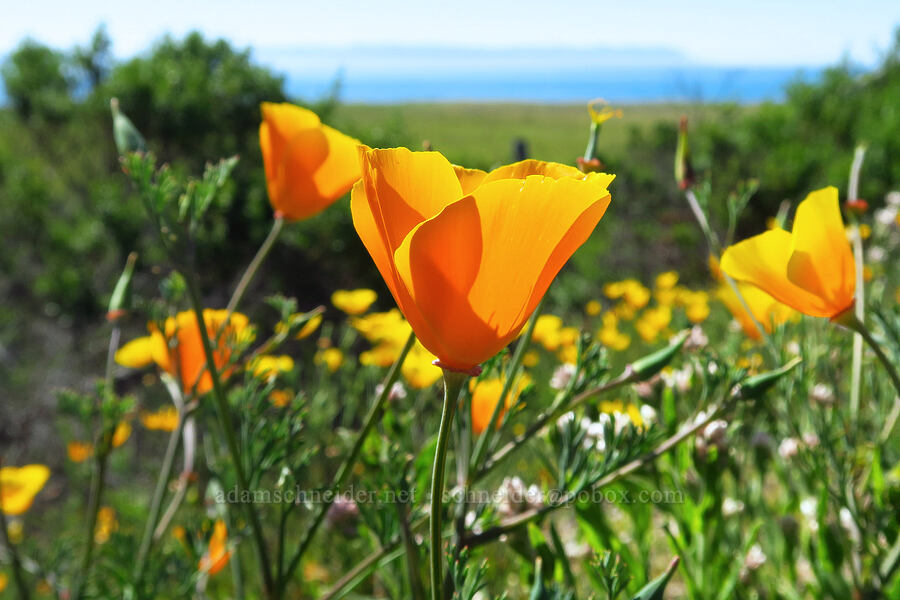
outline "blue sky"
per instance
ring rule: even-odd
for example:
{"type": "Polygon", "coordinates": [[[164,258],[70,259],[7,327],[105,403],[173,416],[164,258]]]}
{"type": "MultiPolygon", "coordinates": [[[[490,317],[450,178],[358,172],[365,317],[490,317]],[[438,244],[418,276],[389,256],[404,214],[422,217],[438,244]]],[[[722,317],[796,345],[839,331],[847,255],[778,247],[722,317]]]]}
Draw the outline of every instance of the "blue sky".
{"type": "Polygon", "coordinates": [[[297,1],[159,0],[152,2],[115,2],[104,0],[0,0],[0,54],[6,53],[27,35],[59,48],[85,42],[98,23],[106,23],[117,57],[127,57],[148,48],[153,40],[168,32],[179,36],[196,27],[209,36],[223,36],[236,43],[262,49],[304,46],[350,46],[354,45],[504,47],[563,46],[567,47],[666,48],[680,52],[693,61],[717,65],[825,65],[847,56],[870,65],[892,41],[894,27],[900,24],[900,3],[896,0],[864,0],[853,2],[801,0],[788,1],[658,0],[623,2],[552,0],[457,0],[453,2],[394,0],[351,2],[340,0],[297,1]]]}

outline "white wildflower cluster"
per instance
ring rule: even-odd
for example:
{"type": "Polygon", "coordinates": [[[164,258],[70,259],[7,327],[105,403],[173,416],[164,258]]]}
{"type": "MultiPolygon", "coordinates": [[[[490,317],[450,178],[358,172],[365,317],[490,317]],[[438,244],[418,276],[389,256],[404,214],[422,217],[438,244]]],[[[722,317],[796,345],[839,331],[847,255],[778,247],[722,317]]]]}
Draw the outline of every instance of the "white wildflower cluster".
{"type": "Polygon", "coordinates": [[[740,578],[744,583],[748,580],[751,574],[763,566],[767,560],[767,557],[759,544],[754,544],[747,553],[744,563],[740,573],[740,578]]]}
{"type": "MultiPolygon", "coordinates": [[[[596,421],[584,416],[578,423],[580,428],[585,431],[584,446],[603,452],[608,448],[605,434],[607,427],[611,427],[615,435],[619,435],[628,427],[634,427],[635,423],[629,414],[614,410],[612,413],[601,413],[596,421]]],[[[649,405],[642,405],[639,409],[642,427],[647,427],[656,422],[657,418],[657,411],[649,405]]],[[[568,412],[558,419],[557,426],[561,428],[576,421],[576,415],[572,412],[568,412]]]]}
{"type": "Polygon", "coordinates": [[[498,514],[504,517],[509,517],[517,515],[527,510],[540,508],[543,504],[543,494],[540,488],[534,484],[527,487],[518,476],[504,478],[496,494],[495,504],[498,514]]]}
{"type": "Polygon", "coordinates": [[[667,387],[676,389],[680,392],[684,393],[691,389],[693,370],[691,365],[686,365],[680,369],[665,369],[659,374],[667,387]]]}
{"type": "Polygon", "coordinates": [[[780,443],[777,450],[778,454],[783,460],[788,461],[797,456],[801,448],[805,447],[810,448],[814,448],[818,446],[820,441],[817,435],[813,433],[807,433],[802,435],[801,439],[790,437],[783,439],[780,443]]]}
{"type": "Polygon", "coordinates": [[[550,381],[550,387],[556,390],[562,390],[568,387],[576,372],[576,368],[575,365],[568,363],[563,363],[555,369],[550,381]]]}

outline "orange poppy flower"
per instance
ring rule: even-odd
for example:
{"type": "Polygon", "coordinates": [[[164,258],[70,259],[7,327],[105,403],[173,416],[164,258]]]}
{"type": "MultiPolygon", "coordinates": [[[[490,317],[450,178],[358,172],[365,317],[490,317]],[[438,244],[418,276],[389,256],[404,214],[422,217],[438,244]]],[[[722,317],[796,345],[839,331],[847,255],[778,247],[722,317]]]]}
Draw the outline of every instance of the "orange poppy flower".
{"type": "MultiPolygon", "coordinates": [[[[503,378],[496,377],[480,380],[471,380],[469,385],[471,393],[471,410],[472,426],[474,434],[480,434],[487,429],[494,411],[500,399],[505,382],[503,378]]],[[[517,400],[522,391],[531,384],[531,378],[526,374],[521,377],[508,393],[498,416],[497,425],[498,429],[506,412],[517,400]]]]}
{"type": "Polygon", "coordinates": [[[438,152],[412,152],[404,148],[376,150],[361,146],[362,179],[352,188],[351,207],[354,225],[396,301],[424,347],[439,358],[443,366],[466,372],[494,355],[516,337],[564,263],[589,236],[611,202],[607,188],[614,176],[600,173],[584,174],[574,168],[559,164],[528,160],[485,172],[454,167],[438,152]]]}
{"type": "Polygon", "coordinates": [[[50,471],[45,465],[33,464],[20,467],[0,467],[0,510],[7,515],[16,516],[25,513],[31,506],[36,495],[44,486],[50,475],[50,471]]]}
{"type": "Polygon", "coordinates": [[[784,304],[810,316],[835,318],[853,306],[855,291],[855,264],[851,248],[846,235],[840,212],[837,188],[828,187],[809,194],[797,209],[791,233],[778,227],[729,247],[722,256],[721,269],[733,278],[756,286],[784,304]]]}
{"type": "MultiPolygon", "coordinates": [[[[184,393],[188,394],[196,387],[196,394],[204,394],[212,390],[212,377],[206,369],[206,359],[197,320],[194,311],[184,311],[166,320],[163,333],[152,323],[148,325],[150,335],[133,340],[118,350],[115,356],[116,362],[129,368],[142,368],[154,362],[160,368],[175,377],[180,377],[184,393]]],[[[231,357],[233,344],[253,336],[247,317],[239,313],[232,313],[222,334],[217,341],[215,336],[226,320],[227,311],[206,309],[202,312],[208,335],[215,348],[213,353],[216,365],[220,370],[227,365],[231,357]]],[[[227,378],[230,369],[221,375],[227,378]]]]}
{"type": "Polygon", "coordinates": [[[224,522],[220,519],[215,522],[213,533],[209,542],[207,552],[201,557],[198,567],[200,571],[205,571],[211,576],[216,574],[220,571],[228,564],[232,551],[227,548],[227,529],[224,522]]]}
{"type": "Polygon", "coordinates": [[[288,103],[262,103],[263,121],[260,126],[260,141],[270,201],[274,210],[290,220],[304,219],[313,216],[347,193],[360,174],[357,151],[358,141],[322,123],[317,115],[311,111],[288,103]]]}

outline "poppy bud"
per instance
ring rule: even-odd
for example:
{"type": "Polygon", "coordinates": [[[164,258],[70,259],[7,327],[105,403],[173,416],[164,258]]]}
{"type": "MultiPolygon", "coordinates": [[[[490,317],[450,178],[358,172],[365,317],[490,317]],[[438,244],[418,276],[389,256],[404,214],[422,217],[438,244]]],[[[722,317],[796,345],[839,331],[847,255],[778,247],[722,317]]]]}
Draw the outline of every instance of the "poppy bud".
{"type": "Polygon", "coordinates": [[[125,268],[119,278],[111,296],[106,317],[108,321],[112,322],[123,316],[130,307],[131,303],[131,284],[137,257],[137,253],[133,252],[128,256],[125,268]]]}
{"type": "Polygon", "coordinates": [[[864,214],[868,209],[868,204],[866,200],[862,199],[856,199],[854,200],[848,200],[845,204],[847,210],[855,214],[860,215],[864,214]]]}

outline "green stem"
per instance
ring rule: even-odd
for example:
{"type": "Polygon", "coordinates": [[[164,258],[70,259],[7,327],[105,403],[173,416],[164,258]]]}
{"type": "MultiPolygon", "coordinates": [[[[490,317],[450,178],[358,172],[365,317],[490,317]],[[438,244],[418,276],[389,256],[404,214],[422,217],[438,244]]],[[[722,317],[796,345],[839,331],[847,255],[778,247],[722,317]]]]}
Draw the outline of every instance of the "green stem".
{"type": "Polygon", "coordinates": [[[317,531],[324,520],[336,494],[345,483],[369,434],[381,413],[386,402],[390,395],[392,387],[399,377],[401,368],[415,341],[415,335],[411,332],[400,354],[394,363],[383,382],[383,389],[369,410],[352,448],[338,469],[329,488],[332,494],[325,494],[322,502],[318,505],[318,509],[308,530],[307,530],[282,577],[278,583],[278,590],[283,591],[289,578],[297,567],[302,557],[310,546],[317,531]]]}
{"type": "Polygon", "coordinates": [[[900,374],[862,321],[856,318],[855,314],[850,313],[843,316],[838,322],[846,326],[860,335],[865,342],[869,345],[884,366],[890,377],[897,392],[891,412],[886,420],[879,438],[880,443],[886,442],[890,437],[900,417],[900,374]]]}
{"type": "Polygon", "coordinates": [[[525,332],[521,337],[514,353],[506,375],[501,394],[497,403],[494,408],[491,418],[487,427],[479,437],[470,464],[470,471],[479,469],[488,445],[488,441],[497,425],[501,413],[506,404],[506,400],[512,388],[513,382],[517,379],[526,349],[529,345],[539,316],[544,303],[543,298],[528,321],[525,332]]]}
{"type": "Polygon", "coordinates": [[[75,600],[80,600],[89,576],[93,555],[95,530],[105,481],[105,476],[111,445],[112,430],[105,433],[100,445],[100,452],[97,457],[95,470],[91,485],[87,523],[85,531],[85,548],[77,581],[71,597],[75,600]]]}
{"type": "MultiPolygon", "coordinates": [[[[855,306],[855,315],[860,321],[864,320],[865,291],[864,272],[864,260],[862,240],[859,230],[858,221],[851,210],[850,221],[853,226],[852,243],[856,271],[855,276],[856,289],[855,306]]],[[[851,421],[854,427],[857,425],[860,401],[863,341],[860,334],[856,334],[853,343],[850,409],[851,421]]],[[[858,199],[859,177],[866,150],[865,145],[859,145],[855,150],[854,156],[850,171],[847,199],[849,203],[858,199]]]]}
{"type": "Polygon", "coordinates": [[[469,375],[464,373],[444,369],[444,398],[432,472],[430,526],[431,555],[430,559],[432,592],[431,596],[432,600],[443,600],[442,590],[443,585],[442,574],[443,553],[442,548],[442,516],[445,464],[453,417],[460,392],[469,375]]]}
{"type": "Polygon", "coordinates": [[[170,478],[178,445],[185,423],[185,416],[183,410],[179,412],[176,428],[170,435],[163,461],[152,498],[150,508],[136,562],[133,577],[133,585],[139,589],[144,571],[147,556],[151,548],[155,528],[158,521],[161,508],[168,482],[170,478]]]}
{"type": "MultiPolygon", "coordinates": [[[[11,543],[8,532],[8,524],[5,513],[0,508],[0,528],[2,528],[2,533],[4,544],[11,558],[13,570],[13,577],[16,583],[17,592],[19,600],[29,600],[30,594],[25,579],[21,558],[16,547],[11,543]]],[[[0,468],[2,468],[2,458],[0,458],[0,468]]],[[[2,490],[0,490],[0,497],[2,497],[2,490]]]]}
{"type": "Polygon", "coordinates": [[[226,308],[229,317],[237,308],[247,288],[270,251],[278,237],[284,225],[284,217],[276,217],[273,222],[273,225],[267,237],[246,269],[232,295],[226,308]]]}
{"type": "MultiPolygon", "coordinates": [[[[220,422],[234,466],[237,480],[239,497],[244,497],[245,491],[249,491],[248,479],[245,472],[240,450],[235,434],[231,414],[215,361],[212,347],[203,314],[203,307],[196,285],[193,271],[185,280],[188,293],[197,322],[206,360],[206,367],[211,377],[214,397],[220,422]]],[[[246,510],[255,542],[260,572],[262,576],[266,597],[277,598],[271,571],[267,548],[259,516],[252,503],[247,503],[246,510]]]]}

